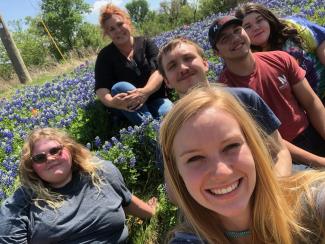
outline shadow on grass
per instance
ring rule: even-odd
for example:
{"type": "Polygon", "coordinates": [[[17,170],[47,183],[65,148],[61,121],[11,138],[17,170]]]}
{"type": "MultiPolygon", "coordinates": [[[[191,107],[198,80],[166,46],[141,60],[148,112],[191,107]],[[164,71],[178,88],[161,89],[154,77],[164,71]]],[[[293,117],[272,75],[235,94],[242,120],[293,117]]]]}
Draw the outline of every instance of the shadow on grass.
{"type": "Polygon", "coordinates": [[[102,142],[110,140],[111,137],[119,135],[119,131],[123,128],[129,126],[128,121],[122,118],[119,118],[111,113],[99,100],[95,100],[95,102],[88,104],[85,108],[78,110],[78,117],[74,123],[70,125],[68,129],[72,136],[79,142],[84,145],[88,143],[94,143],[95,138],[98,136],[102,142]]]}

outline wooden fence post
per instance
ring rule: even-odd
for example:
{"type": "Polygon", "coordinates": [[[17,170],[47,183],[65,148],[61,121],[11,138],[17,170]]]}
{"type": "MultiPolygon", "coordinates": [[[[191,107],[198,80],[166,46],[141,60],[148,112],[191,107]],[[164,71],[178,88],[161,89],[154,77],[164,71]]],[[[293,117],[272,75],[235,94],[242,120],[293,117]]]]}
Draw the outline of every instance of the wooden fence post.
{"type": "Polygon", "coordinates": [[[8,56],[10,59],[16,73],[21,83],[26,83],[31,81],[31,78],[28,71],[14,42],[14,41],[11,36],[2,19],[2,17],[0,14],[0,37],[7,52],[8,56]]]}

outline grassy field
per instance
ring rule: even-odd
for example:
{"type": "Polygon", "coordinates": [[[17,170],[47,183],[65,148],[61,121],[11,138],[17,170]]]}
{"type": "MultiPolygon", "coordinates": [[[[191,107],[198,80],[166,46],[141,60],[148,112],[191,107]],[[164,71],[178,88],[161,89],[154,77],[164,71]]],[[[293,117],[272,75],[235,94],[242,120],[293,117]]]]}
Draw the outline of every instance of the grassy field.
{"type": "Polygon", "coordinates": [[[34,85],[39,84],[39,85],[52,80],[56,77],[64,74],[69,73],[75,68],[79,66],[87,61],[91,61],[96,59],[96,56],[92,56],[87,58],[81,59],[71,59],[67,62],[63,63],[57,63],[45,68],[40,69],[36,67],[29,70],[30,75],[32,79],[32,82],[25,84],[21,84],[17,76],[13,79],[9,80],[5,80],[0,78],[0,98],[5,98],[9,99],[14,94],[16,90],[25,86],[34,85]]]}

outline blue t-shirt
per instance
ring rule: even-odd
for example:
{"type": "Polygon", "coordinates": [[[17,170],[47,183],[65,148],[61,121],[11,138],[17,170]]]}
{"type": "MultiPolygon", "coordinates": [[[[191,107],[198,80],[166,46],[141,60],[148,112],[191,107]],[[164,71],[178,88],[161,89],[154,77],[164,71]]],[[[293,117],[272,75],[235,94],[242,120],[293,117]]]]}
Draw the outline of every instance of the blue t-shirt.
{"type": "Polygon", "coordinates": [[[245,106],[252,117],[265,132],[270,135],[271,134],[280,127],[281,123],[274,113],[259,95],[253,90],[249,88],[243,88],[227,87],[230,93],[237,97],[241,103],[245,106]]]}
{"type": "Polygon", "coordinates": [[[114,243],[124,243],[129,233],[125,224],[125,214],[122,207],[130,204],[132,195],[125,185],[121,173],[112,163],[104,161],[101,173],[105,182],[101,187],[101,191],[99,193],[96,187],[91,184],[91,180],[89,176],[79,173],[74,173],[71,182],[59,189],[50,189],[65,196],[65,200],[62,206],[54,210],[44,204],[44,209],[37,208],[31,201],[30,195],[26,189],[21,187],[9,198],[3,202],[0,211],[0,243],[40,243],[44,244],[49,243],[99,243],[103,244],[114,243]]]}

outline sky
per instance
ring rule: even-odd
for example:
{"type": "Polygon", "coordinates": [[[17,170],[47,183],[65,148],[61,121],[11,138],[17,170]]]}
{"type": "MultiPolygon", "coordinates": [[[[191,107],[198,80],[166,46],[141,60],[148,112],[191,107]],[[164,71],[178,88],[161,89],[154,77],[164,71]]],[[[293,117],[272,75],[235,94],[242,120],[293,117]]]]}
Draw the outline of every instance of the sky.
{"type": "MultiPolygon", "coordinates": [[[[24,21],[24,18],[28,16],[34,17],[40,13],[40,7],[41,0],[0,0],[0,14],[10,30],[10,22],[16,20],[20,20],[24,21]]],[[[120,7],[124,7],[127,2],[130,2],[130,0],[83,0],[91,5],[92,12],[86,16],[85,15],[85,20],[94,24],[98,23],[99,14],[99,10],[101,6],[108,3],[112,3],[120,7]]],[[[155,10],[159,9],[159,4],[161,1],[152,0],[148,0],[149,5],[150,9],[155,10]]]]}

